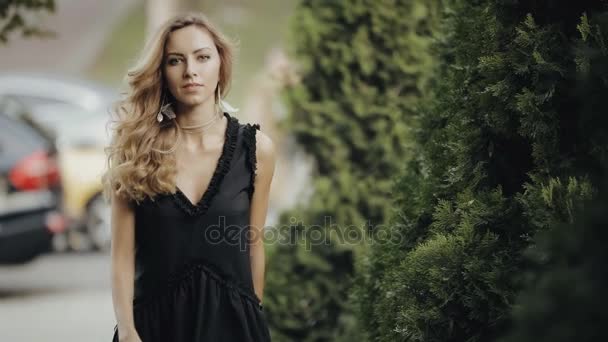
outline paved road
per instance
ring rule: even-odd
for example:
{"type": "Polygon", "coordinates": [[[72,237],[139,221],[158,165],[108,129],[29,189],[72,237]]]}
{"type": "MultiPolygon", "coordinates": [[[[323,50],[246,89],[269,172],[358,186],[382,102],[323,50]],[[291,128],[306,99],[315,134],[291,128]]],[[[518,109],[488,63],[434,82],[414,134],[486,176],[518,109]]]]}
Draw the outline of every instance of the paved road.
{"type": "Polygon", "coordinates": [[[108,254],[92,253],[81,254],[57,254],[43,256],[24,266],[13,267],[0,266],[0,341],[23,342],[84,342],[110,342],[115,322],[111,299],[110,280],[110,259],[108,254]]]}

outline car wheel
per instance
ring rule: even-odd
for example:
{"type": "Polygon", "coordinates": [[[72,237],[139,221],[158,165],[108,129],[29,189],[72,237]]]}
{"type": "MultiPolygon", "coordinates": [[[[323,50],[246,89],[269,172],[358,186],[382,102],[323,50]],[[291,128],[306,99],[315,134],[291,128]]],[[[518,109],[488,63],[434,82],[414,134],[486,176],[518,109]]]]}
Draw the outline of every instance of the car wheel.
{"type": "Polygon", "coordinates": [[[58,252],[60,253],[68,251],[69,247],[70,247],[68,241],[67,233],[65,232],[61,232],[63,233],[56,234],[53,236],[52,243],[52,247],[54,252],[58,252]]]}
{"type": "Polygon", "coordinates": [[[110,251],[111,233],[111,227],[110,223],[111,215],[111,208],[103,199],[101,195],[97,195],[91,202],[88,208],[85,226],[90,239],[95,248],[102,251],[110,251]]]}

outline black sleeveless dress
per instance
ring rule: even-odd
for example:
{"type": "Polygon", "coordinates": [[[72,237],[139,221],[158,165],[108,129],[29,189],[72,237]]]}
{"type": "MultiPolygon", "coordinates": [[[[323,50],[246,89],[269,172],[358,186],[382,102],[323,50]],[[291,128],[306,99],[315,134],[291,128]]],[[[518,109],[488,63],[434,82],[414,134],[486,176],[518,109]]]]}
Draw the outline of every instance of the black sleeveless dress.
{"type": "MultiPolygon", "coordinates": [[[[258,124],[244,124],[225,112],[228,121],[223,148],[216,167],[206,191],[199,202],[194,204],[178,189],[174,194],[161,194],[134,205],[135,211],[135,273],[133,310],[135,327],[143,342],[195,342],[228,341],[249,342],[270,341],[270,335],[262,305],[254,291],[250,264],[248,238],[250,206],[256,169],[255,140],[256,131],[260,128],[258,124]]],[[[115,325],[113,341],[118,341],[117,330],[115,325]]]]}

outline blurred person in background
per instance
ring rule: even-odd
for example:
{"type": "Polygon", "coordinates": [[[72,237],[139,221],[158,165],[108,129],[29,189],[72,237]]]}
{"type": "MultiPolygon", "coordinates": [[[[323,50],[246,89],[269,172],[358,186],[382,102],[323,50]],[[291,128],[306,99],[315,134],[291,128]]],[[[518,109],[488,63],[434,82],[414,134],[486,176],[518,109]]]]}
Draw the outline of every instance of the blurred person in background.
{"type": "Polygon", "coordinates": [[[178,15],[161,26],[146,45],[137,64],[127,73],[129,92],[116,106],[112,140],[108,149],[108,169],[103,177],[105,196],[111,203],[112,240],[111,244],[112,294],[116,322],[113,341],[240,341],[271,341],[262,303],[264,282],[265,257],[262,237],[267,211],[270,186],[275,169],[275,146],[258,124],[242,123],[231,113],[237,111],[222,100],[230,86],[234,46],[202,13],[178,15]]]}

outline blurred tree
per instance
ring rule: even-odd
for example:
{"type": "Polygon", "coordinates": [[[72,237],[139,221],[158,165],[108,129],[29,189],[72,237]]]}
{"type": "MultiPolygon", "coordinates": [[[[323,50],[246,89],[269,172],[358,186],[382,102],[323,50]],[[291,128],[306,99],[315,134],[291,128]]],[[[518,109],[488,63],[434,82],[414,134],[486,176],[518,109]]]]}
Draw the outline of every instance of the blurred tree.
{"type": "Polygon", "coordinates": [[[201,0],[146,0],[146,14],[147,18],[146,27],[146,35],[148,36],[153,33],[156,28],[176,14],[199,9],[205,1],[201,0]]]}
{"type": "MultiPolygon", "coordinates": [[[[576,92],[581,74],[592,65],[581,55],[581,36],[604,35],[593,26],[585,33],[576,28],[586,25],[585,13],[598,13],[606,10],[606,3],[597,1],[555,1],[445,0],[441,31],[443,39],[437,47],[441,57],[441,65],[434,80],[433,93],[419,111],[420,129],[416,137],[418,153],[398,180],[398,191],[395,195],[399,211],[393,218],[388,235],[399,239],[374,243],[368,264],[372,280],[366,292],[377,294],[366,323],[371,341],[493,341],[510,327],[510,310],[523,284],[522,272],[531,266],[524,254],[539,232],[551,231],[559,225],[574,221],[577,204],[592,197],[592,184],[599,184],[597,170],[607,158],[608,146],[602,116],[606,104],[597,99],[606,91],[607,78],[604,68],[597,68],[596,91],[576,92]]],[[[606,44],[599,43],[594,55],[606,49],[606,44]]]]}
{"type": "Polygon", "coordinates": [[[146,0],[146,36],[148,37],[164,22],[181,10],[179,4],[179,0],[146,0]]]}
{"type": "Polygon", "coordinates": [[[354,270],[354,258],[364,249],[363,242],[365,233],[385,223],[390,215],[392,176],[400,170],[407,155],[411,132],[411,118],[419,99],[428,86],[429,70],[434,64],[428,50],[436,8],[436,1],[394,1],[350,0],[332,1],[309,0],[300,2],[294,17],[291,33],[292,52],[299,66],[301,82],[284,93],[291,110],[284,124],[314,160],[316,169],[311,186],[312,196],[307,203],[282,215],[279,225],[294,227],[280,231],[295,240],[291,242],[282,241],[278,244],[268,267],[265,295],[266,311],[276,341],[337,341],[360,340],[352,304],[348,299],[354,270]]]}
{"type": "Polygon", "coordinates": [[[13,32],[21,32],[22,36],[27,37],[37,36],[39,37],[52,35],[52,32],[40,28],[30,23],[28,17],[32,12],[41,11],[55,12],[55,0],[4,0],[0,2],[0,43],[6,44],[9,40],[9,35],[13,32]]]}

